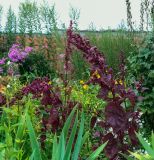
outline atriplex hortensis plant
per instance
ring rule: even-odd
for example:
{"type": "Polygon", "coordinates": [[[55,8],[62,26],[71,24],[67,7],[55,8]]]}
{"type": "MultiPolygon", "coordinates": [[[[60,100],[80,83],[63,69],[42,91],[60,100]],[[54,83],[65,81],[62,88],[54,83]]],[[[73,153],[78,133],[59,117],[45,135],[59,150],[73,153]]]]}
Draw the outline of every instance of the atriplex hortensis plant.
{"type": "MultiPolygon", "coordinates": [[[[44,143],[46,139],[46,134],[48,131],[52,131],[54,133],[61,129],[63,127],[64,123],[66,120],[71,111],[74,107],[74,106],[78,104],[78,108],[81,108],[81,105],[78,103],[73,101],[73,102],[68,99],[63,104],[63,101],[61,97],[61,92],[60,88],[52,86],[51,83],[51,81],[47,78],[37,78],[30,84],[22,88],[22,90],[15,95],[11,100],[9,103],[10,106],[21,100],[22,100],[23,97],[29,95],[27,94],[31,94],[32,95],[32,99],[36,99],[40,101],[41,102],[40,106],[37,111],[37,114],[42,114],[42,121],[41,136],[40,138],[42,147],[45,149],[44,147],[44,143]]],[[[0,97],[1,98],[1,102],[0,105],[3,105],[6,101],[5,102],[5,98],[2,94],[0,97]]]]}
{"type": "Polygon", "coordinates": [[[131,89],[126,87],[125,82],[119,78],[120,79],[115,79],[113,72],[111,68],[107,66],[106,61],[103,55],[95,46],[91,46],[88,40],[73,32],[72,29],[72,21],[68,30],[67,29],[68,43],[77,47],[76,48],[83,52],[83,57],[90,63],[91,76],[87,83],[88,84],[100,85],[100,90],[97,97],[107,102],[104,113],[105,119],[103,120],[99,118],[100,111],[96,116],[92,118],[91,124],[92,128],[96,125],[100,126],[100,127],[104,128],[104,132],[99,133],[100,142],[104,142],[109,141],[107,146],[105,149],[106,156],[111,159],[118,158],[118,153],[122,152],[126,152],[131,146],[137,145],[138,141],[137,141],[135,133],[138,129],[137,121],[139,117],[139,112],[135,111],[135,106],[137,98],[135,94],[131,89]],[[126,136],[130,141],[131,145],[126,142],[125,140],[126,136]]]}

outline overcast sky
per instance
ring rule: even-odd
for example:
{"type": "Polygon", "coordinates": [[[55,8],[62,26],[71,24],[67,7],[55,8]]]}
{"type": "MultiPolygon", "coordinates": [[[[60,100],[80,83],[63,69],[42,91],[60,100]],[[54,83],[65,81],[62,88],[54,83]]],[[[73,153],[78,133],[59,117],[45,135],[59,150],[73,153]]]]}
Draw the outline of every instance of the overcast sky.
{"type": "MultiPolygon", "coordinates": [[[[55,3],[57,13],[58,13],[59,20],[67,24],[68,26],[69,18],[69,11],[70,5],[76,8],[80,9],[80,13],[79,28],[82,29],[87,29],[90,23],[92,22],[96,26],[96,30],[102,28],[107,29],[108,27],[113,28],[117,28],[118,26],[121,22],[123,19],[126,23],[126,9],[125,0],[46,0],[51,4],[55,3]]],[[[18,7],[19,3],[25,1],[23,0],[0,0],[0,5],[2,5],[4,9],[3,19],[3,23],[6,16],[6,12],[9,6],[10,5],[11,5],[13,10],[17,13],[18,11],[18,7]]],[[[132,5],[133,21],[136,21],[136,23],[139,23],[139,19],[140,1],[142,0],[130,0],[132,5]]],[[[39,4],[43,2],[43,0],[36,0],[37,4],[38,2],[39,4]]]]}

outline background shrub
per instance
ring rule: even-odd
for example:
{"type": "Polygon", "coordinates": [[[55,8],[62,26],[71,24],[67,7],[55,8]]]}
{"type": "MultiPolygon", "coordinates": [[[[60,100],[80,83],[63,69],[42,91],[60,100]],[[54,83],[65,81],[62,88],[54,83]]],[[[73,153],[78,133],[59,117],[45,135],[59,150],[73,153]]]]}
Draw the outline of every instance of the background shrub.
{"type": "Polygon", "coordinates": [[[34,79],[36,78],[34,77],[40,77],[47,76],[51,78],[55,77],[55,70],[54,70],[52,65],[50,61],[45,58],[44,54],[40,53],[33,53],[29,55],[21,65],[19,65],[19,71],[21,75],[21,80],[24,80],[29,79],[30,81],[34,79]]]}
{"type": "Polygon", "coordinates": [[[140,95],[143,96],[143,101],[139,103],[139,105],[142,109],[144,113],[142,117],[145,121],[145,123],[147,131],[150,135],[151,130],[154,130],[153,122],[154,120],[154,37],[153,33],[147,37],[141,48],[136,48],[129,58],[128,58],[130,70],[129,77],[130,81],[131,79],[131,83],[135,83],[135,79],[139,80],[142,86],[142,89],[140,89],[140,95]]]}

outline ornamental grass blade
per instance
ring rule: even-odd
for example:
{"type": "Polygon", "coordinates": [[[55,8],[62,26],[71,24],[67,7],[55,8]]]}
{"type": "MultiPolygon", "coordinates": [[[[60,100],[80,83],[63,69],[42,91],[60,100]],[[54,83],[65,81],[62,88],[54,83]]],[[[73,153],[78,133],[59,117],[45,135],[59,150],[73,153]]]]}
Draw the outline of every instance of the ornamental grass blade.
{"type": "Polygon", "coordinates": [[[25,115],[21,115],[23,116],[20,116],[20,120],[18,128],[16,135],[15,142],[15,147],[16,149],[20,148],[21,143],[18,143],[22,141],[24,133],[25,127],[26,124],[24,123],[26,122],[25,119],[25,115]]]}
{"type": "Polygon", "coordinates": [[[143,156],[145,155],[141,155],[137,153],[130,152],[131,154],[132,155],[139,160],[149,160],[151,159],[147,159],[143,156]]]}
{"type": "Polygon", "coordinates": [[[103,144],[92,153],[87,159],[88,160],[95,160],[98,156],[103,150],[107,144],[107,142],[106,142],[103,144]]]}
{"type": "Polygon", "coordinates": [[[82,139],[81,147],[82,149],[82,147],[85,143],[89,136],[89,131],[87,131],[84,135],[82,139]]]}
{"type": "Polygon", "coordinates": [[[151,140],[152,146],[153,152],[154,150],[154,134],[152,130],[151,140]]]}
{"type": "Polygon", "coordinates": [[[77,129],[78,121],[78,111],[74,122],[74,123],[70,136],[70,137],[67,144],[66,149],[64,160],[70,160],[71,153],[72,149],[72,147],[76,133],[77,129]]]}
{"type": "Polygon", "coordinates": [[[34,150],[31,156],[30,155],[30,160],[34,160],[35,152],[34,150]]]}
{"type": "Polygon", "coordinates": [[[57,138],[56,134],[55,134],[53,142],[52,155],[52,159],[50,160],[57,160],[57,157],[56,159],[57,155],[58,146],[57,142],[57,138]]]}
{"type": "Polygon", "coordinates": [[[140,136],[137,132],[136,134],[140,142],[143,146],[144,148],[151,157],[154,158],[154,150],[150,147],[148,143],[146,142],[145,141],[142,137],[143,136],[140,136]]]}
{"type": "Polygon", "coordinates": [[[135,159],[125,154],[121,153],[121,154],[125,159],[129,160],[133,160],[135,159]]]}
{"type": "Polygon", "coordinates": [[[76,108],[77,107],[74,107],[70,114],[65,123],[62,131],[63,131],[64,135],[64,139],[66,140],[66,138],[68,134],[68,133],[72,120],[73,119],[76,108]]]}
{"type": "Polygon", "coordinates": [[[26,122],[28,130],[28,132],[30,139],[32,150],[34,152],[35,152],[34,156],[34,160],[42,160],[41,156],[41,152],[40,149],[39,144],[36,137],[33,126],[32,127],[32,123],[29,115],[28,114],[27,112],[26,117],[26,122]]]}
{"type": "Polygon", "coordinates": [[[74,151],[72,156],[72,160],[78,160],[79,153],[81,148],[82,141],[82,137],[84,129],[84,114],[82,111],[81,116],[81,121],[79,130],[77,139],[75,144],[74,151]]]}
{"type": "Polygon", "coordinates": [[[58,151],[57,156],[58,154],[58,159],[56,160],[63,160],[64,159],[65,151],[65,143],[63,130],[59,140],[58,151]]]}

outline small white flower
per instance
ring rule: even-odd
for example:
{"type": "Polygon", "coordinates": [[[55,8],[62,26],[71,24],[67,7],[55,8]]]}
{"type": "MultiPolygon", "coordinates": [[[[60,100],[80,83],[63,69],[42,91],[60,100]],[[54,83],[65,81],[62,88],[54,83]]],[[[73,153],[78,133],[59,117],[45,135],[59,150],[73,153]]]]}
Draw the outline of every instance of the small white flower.
{"type": "Polygon", "coordinates": [[[129,118],[128,120],[129,122],[132,121],[133,118],[129,118]]]}
{"type": "Polygon", "coordinates": [[[10,85],[8,83],[7,88],[10,88],[10,85]]]}
{"type": "Polygon", "coordinates": [[[97,122],[100,122],[102,120],[99,118],[97,118],[97,122]]]}
{"type": "Polygon", "coordinates": [[[114,138],[117,138],[119,136],[116,134],[114,134],[114,138]]]}
{"type": "Polygon", "coordinates": [[[8,61],[7,64],[8,66],[10,63],[10,61],[8,61]]]}
{"type": "Polygon", "coordinates": [[[109,132],[113,132],[113,128],[111,126],[109,129],[109,132]]]}
{"type": "Polygon", "coordinates": [[[139,112],[139,116],[142,116],[143,113],[141,112],[139,112]]]}

